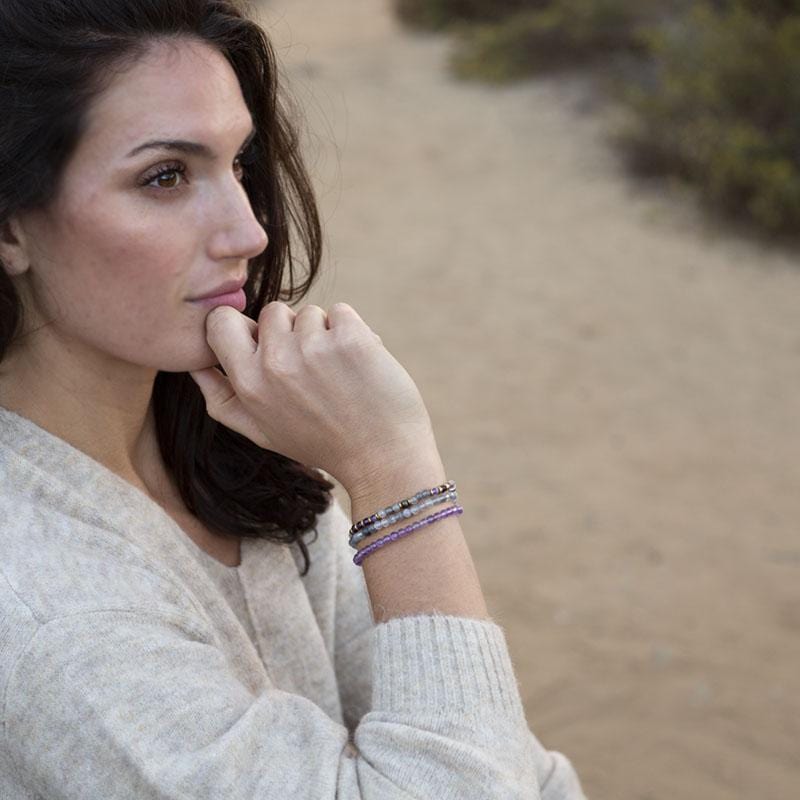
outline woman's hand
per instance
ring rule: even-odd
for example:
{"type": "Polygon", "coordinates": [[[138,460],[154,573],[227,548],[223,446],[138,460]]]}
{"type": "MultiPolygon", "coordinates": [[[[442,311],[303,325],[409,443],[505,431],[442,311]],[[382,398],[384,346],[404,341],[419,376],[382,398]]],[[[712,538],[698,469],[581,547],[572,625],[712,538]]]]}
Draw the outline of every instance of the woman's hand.
{"type": "Polygon", "coordinates": [[[369,474],[437,449],[428,413],[414,381],[352,307],[342,302],[332,305],[327,315],[321,307],[309,304],[296,313],[286,304],[275,300],[262,308],[257,323],[229,306],[220,306],[209,312],[206,321],[206,337],[226,374],[214,367],[190,373],[205,397],[209,416],[262,446],[309,466],[321,468],[339,481],[348,492],[362,483],[369,474]]]}

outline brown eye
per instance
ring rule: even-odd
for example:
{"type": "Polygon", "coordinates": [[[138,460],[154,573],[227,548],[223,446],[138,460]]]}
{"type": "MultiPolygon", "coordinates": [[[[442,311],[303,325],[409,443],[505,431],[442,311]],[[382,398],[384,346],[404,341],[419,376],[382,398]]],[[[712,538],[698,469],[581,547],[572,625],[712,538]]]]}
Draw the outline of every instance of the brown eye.
{"type": "Polygon", "coordinates": [[[245,149],[240,152],[234,161],[234,170],[237,178],[240,182],[244,177],[248,170],[248,166],[256,162],[258,152],[255,143],[250,143],[245,149]]]}
{"type": "Polygon", "coordinates": [[[186,167],[178,162],[177,163],[164,165],[161,169],[147,175],[141,180],[141,185],[171,191],[176,190],[183,181],[186,167]]]}
{"type": "Polygon", "coordinates": [[[176,187],[179,181],[179,173],[174,170],[169,170],[171,171],[161,173],[155,180],[157,181],[160,188],[168,189],[172,189],[176,187]]]}

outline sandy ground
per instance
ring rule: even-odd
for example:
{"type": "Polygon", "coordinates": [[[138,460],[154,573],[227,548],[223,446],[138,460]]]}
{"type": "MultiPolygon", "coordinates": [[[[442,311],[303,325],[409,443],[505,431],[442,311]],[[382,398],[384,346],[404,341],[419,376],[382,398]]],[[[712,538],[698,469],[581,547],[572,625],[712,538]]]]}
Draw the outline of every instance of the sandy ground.
{"type": "Polygon", "coordinates": [[[426,399],[449,476],[457,481],[465,513],[462,520],[491,610],[507,632],[531,727],[547,746],[570,755],[592,799],[639,800],[784,800],[800,796],[800,421],[800,254],[779,251],[707,223],[690,201],[637,185],[628,178],[603,138],[607,125],[580,79],[544,80],[500,90],[455,82],[446,76],[447,40],[407,34],[395,24],[385,0],[283,0],[266,3],[263,17],[309,122],[308,152],[323,206],[328,242],[326,273],[306,302],[350,301],[414,377],[426,399]]]}

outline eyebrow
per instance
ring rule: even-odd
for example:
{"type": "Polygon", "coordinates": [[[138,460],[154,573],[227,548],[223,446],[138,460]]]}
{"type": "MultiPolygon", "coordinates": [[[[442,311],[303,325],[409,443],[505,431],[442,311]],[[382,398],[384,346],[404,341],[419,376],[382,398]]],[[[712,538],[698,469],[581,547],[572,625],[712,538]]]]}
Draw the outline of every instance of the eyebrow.
{"type": "MultiPolygon", "coordinates": [[[[149,141],[138,146],[128,153],[126,158],[130,158],[147,149],[160,149],[181,152],[209,159],[215,159],[213,151],[206,145],[196,142],[178,139],[169,139],[165,140],[155,140],[149,141]]],[[[242,145],[243,148],[249,145],[257,133],[255,126],[253,127],[242,145]]]]}

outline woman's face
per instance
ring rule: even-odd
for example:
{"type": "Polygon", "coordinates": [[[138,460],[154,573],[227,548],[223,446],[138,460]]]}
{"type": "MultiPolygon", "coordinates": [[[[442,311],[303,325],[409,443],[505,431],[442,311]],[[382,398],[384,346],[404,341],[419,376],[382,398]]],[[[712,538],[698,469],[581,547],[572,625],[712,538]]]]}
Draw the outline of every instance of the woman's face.
{"type": "Polygon", "coordinates": [[[20,219],[26,242],[30,268],[18,277],[24,283],[23,298],[34,309],[36,322],[50,322],[46,329],[66,344],[72,354],[90,353],[164,371],[189,371],[218,363],[206,342],[204,322],[210,308],[189,301],[210,292],[226,281],[246,278],[248,261],[267,247],[267,235],[254,216],[241,180],[244,168],[237,160],[254,126],[233,68],[217,50],[193,40],[156,44],[144,59],[120,75],[92,105],[85,134],[67,165],[59,191],[46,211],[29,212],[20,219]],[[148,142],[180,139],[194,144],[191,152],[148,142]]]}

